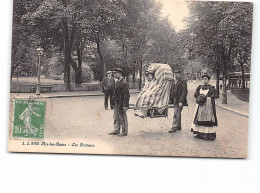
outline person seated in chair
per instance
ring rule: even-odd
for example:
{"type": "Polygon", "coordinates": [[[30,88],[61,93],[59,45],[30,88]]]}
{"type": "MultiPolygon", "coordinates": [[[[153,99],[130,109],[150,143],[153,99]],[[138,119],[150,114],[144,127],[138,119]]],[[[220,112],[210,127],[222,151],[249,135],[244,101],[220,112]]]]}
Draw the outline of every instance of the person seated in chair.
{"type": "Polygon", "coordinates": [[[151,71],[147,71],[146,73],[148,82],[151,82],[155,77],[154,78],[154,73],[151,71]]]}
{"type": "Polygon", "coordinates": [[[151,117],[155,117],[152,115],[157,115],[157,113],[160,117],[166,115],[169,99],[170,93],[170,89],[173,78],[172,70],[170,66],[167,64],[155,63],[151,63],[148,68],[148,71],[146,71],[146,81],[144,87],[138,96],[135,109],[135,115],[143,118],[150,114],[149,113],[148,111],[151,111],[151,117]]]}
{"type": "MultiPolygon", "coordinates": [[[[155,77],[155,75],[153,71],[146,71],[145,73],[146,77],[146,81],[147,80],[144,87],[140,93],[137,100],[136,105],[138,107],[147,107],[151,106],[154,100],[153,101],[154,93],[152,92],[150,92],[154,84],[156,84],[155,77]]],[[[135,111],[135,115],[137,116],[144,117],[147,115],[147,110],[140,110],[136,109],[135,111]]]]}

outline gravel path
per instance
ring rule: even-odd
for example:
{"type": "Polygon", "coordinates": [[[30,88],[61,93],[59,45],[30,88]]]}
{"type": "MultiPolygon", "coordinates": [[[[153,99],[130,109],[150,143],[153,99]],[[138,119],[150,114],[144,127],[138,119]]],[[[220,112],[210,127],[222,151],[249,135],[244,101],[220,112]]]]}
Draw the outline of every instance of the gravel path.
{"type": "MultiPolygon", "coordinates": [[[[103,105],[103,96],[94,96],[74,98],[69,98],[47,99],[47,104],[45,136],[45,140],[67,140],[86,143],[95,143],[96,150],[85,152],[97,154],[101,153],[114,154],[139,155],[156,156],[182,156],[213,157],[245,158],[247,155],[247,148],[248,118],[239,115],[217,107],[217,114],[219,122],[219,126],[217,129],[217,139],[214,141],[205,141],[194,138],[190,131],[190,127],[193,116],[195,105],[195,99],[192,97],[194,88],[190,88],[188,97],[189,107],[184,108],[182,115],[183,130],[169,135],[168,130],[170,129],[173,115],[173,109],[169,109],[169,118],[143,118],[135,117],[131,109],[127,112],[129,124],[129,136],[121,138],[116,136],[110,136],[107,134],[113,130],[113,110],[104,110],[103,105]]],[[[130,103],[134,104],[137,98],[137,93],[131,95],[130,103]]]]}

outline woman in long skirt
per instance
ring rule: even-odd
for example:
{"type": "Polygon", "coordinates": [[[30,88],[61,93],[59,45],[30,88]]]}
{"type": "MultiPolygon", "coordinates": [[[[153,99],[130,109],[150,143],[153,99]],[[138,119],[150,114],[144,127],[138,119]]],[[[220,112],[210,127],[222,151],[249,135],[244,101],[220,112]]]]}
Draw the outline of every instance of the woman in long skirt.
{"type": "Polygon", "coordinates": [[[216,128],[218,124],[216,113],[215,99],[216,99],[218,95],[216,90],[214,86],[210,85],[209,82],[211,78],[207,73],[202,74],[203,84],[198,86],[195,92],[194,96],[196,99],[196,103],[197,103],[195,108],[194,117],[191,129],[191,133],[192,132],[197,135],[195,137],[200,139],[209,140],[215,140],[216,136],[216,128]]]}

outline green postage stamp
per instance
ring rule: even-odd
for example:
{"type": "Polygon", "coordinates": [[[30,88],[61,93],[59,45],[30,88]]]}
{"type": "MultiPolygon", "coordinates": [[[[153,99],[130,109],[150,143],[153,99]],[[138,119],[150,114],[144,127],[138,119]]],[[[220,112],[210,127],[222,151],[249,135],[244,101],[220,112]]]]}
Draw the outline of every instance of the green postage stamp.
{"type": "Polygon", "coordinates": [[[15,99],[14,102],[13,126],[12,135],[15,138],[26,138],[39,139],[43,139],[44,135],[44,130],[45,110],[46,102],[44,101],[24,100],[18,99],[15,99]]]}

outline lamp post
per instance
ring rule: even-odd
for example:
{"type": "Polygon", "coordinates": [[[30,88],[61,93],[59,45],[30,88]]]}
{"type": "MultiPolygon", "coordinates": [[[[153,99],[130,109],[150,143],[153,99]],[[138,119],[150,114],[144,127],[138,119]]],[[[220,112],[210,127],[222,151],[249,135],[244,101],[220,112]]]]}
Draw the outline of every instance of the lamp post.
{"type": "Polygon", "coordinates": [[[38,80],[36,90],[36,95],[40,95],[40,66],[41,68],[40,64],[41,60],[41,56],[43,55],[43,48],[39,47],[37,49],[39,61],[38,62],[38,71],[37,76],[38,74],[38,80]]]}

